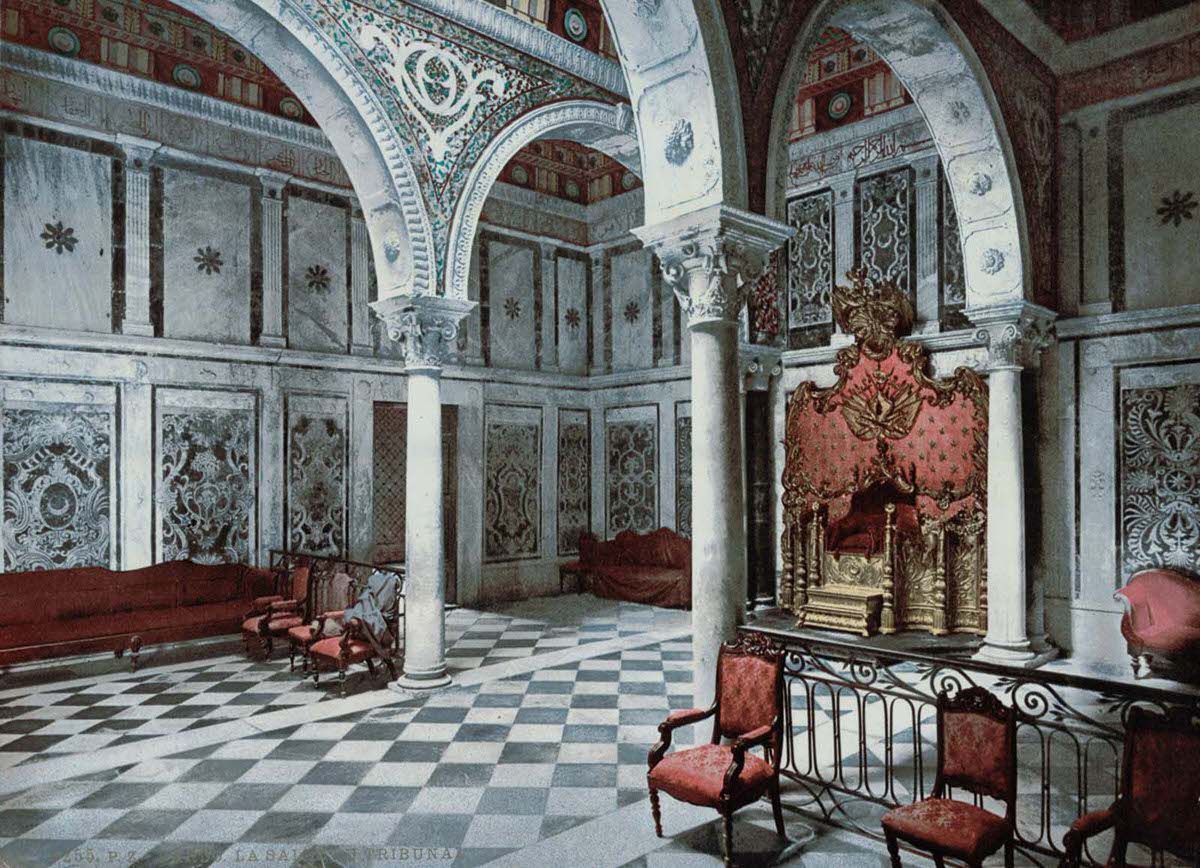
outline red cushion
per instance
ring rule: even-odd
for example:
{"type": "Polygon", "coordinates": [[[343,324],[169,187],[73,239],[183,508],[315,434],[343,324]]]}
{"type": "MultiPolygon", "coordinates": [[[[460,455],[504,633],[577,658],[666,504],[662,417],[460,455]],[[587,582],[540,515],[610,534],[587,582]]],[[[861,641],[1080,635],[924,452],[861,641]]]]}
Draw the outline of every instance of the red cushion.
{"type": "Polygon", "coordinates": [[[1165,839],[1200,847],[1200,731],[1190,728],[1146,728],[1135,729],[1128,788],[1130,824],[1136,829],[1143,829],[1165,839]]]}
{"type": "Polygon", "coordinates": [[[943,772],[952,782],[965,781],[998,796],[1008,793],[1009,760],[1006,724],[982,714],[964,711],[946,712],[944,719],[943,772]]]}
{"type": "MultiPolygon", "coordinates": [[[[331,661],[337,661],[342,658],[342,637],[327,637],[313,644],[309,650],[310,656],[324,658],[331,661]]],[[[353,639],[348,643],[345,659],[347,663],[357,663],[376,656],[370,643],[362,640],[353,639]]]]}
{"type": "MultiPolygon", "coordinates": [[[[668,755],[651,770],[648,777],[650,787],[667,793],[678,800],[701,806],[718,806],[727,770],[732,762],[732,748],[728,745],[705,744],[694,748],[677,751],[668,755]]],[[[746,805],[758,799],[765,792],[774,770],[763,758],[747,752],[744,765],[731,791],[731,800],[735,807],[746,805]]]]}
{"type": "Polygon", "coordinates": [[[994,852],[1005,842],[1010,830],[1008,822],[1003,818],[968,803],[947,799],[928,799],[888,811],[882,818],[882,825],[907,841],[923,848],[935,850],[973,862],[977,862],[994,852]]]}
{"type": "Polygon", "coordinates": [[[777,677],[782,664],[782,659],[772,660],[752,654],[731,653],[723,651],[719,659],[719,731],[726,737],[740,736],[760,727],[770,725],[781,712],[777,677]]]}
{"type": "Polygon", "coordinates": [[[1,647],[8,648],[43,645],[105,637],[125,637],[140,632],[191,624],[202,624],[224,621],[226,625],[222,632],[232,632],[238,616],[242,615],[243,601],[199,606],[116,613],[36,624],[23,624],[5,628],[1,647]]]}
{"type": "Polygon", "coordinates": [[[666,607],[686,608],[691,605],[691,583],[689,574],[680,569],[642,566],[597,564],[591,567],[591,590],[596,596],[666,607]]]}
{"type": "Polygon", "coordinates": [[[261,626],[266,616],[264,615],[257,615],[251,617],[243,622],[242,627],[242,631],[246,633],[258,634],[261,626]]]}
{"type": "Polygon", "coordinates": [[[274,636],[281,636],[286,635],[291,628],[302,625],[304,621],[302,617],[298,615],[284,615],[277,617],[272,617],[267,623],[265,628],[266,632],[274,636]]]}
{"type": "Polygon", "coordinates": [[[299,644],[306,644],[311,641],[315,633],[315,628],[310,624],[303,624],[299,626],[294,626],[288,629],[287,634],[289,640],[299,644]]]}

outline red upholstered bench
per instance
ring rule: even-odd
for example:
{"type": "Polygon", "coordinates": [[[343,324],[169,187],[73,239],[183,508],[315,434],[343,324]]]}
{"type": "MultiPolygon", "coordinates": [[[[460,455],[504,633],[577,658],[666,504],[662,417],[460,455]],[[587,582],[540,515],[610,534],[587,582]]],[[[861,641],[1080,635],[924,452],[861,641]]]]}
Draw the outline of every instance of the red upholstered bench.
{"type": "Polygon", "coordinates": [[[597,596],[688,610],[691,606],[691,541],[666,527],[644,535],[631,531],[622,531],[611,541],[602,541],[587,532],[581,536],[579,562],[586,571],[590,589],[597,596]]]}
{"type": "Polygon", "coordinates": [[[6,604],[0,610],[0,666],[100,651],[131,652],[131,664],[135,670],[141,646],[232,633],[253,597],[272,590],[271,572],[241,565],[205,565],[187,561],[173,561],[127,572],[95,567],[0,574],[0,593],[6,604]]]}

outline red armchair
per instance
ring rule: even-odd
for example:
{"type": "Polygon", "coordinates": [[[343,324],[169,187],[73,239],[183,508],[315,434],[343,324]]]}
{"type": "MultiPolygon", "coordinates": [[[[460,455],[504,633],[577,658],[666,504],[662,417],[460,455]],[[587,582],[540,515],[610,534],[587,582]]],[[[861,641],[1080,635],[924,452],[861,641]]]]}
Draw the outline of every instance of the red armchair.
{"type": "Polygon", "coordinates": [[[972,866],[981,866],[984,859],[1004,847],[1005,866],[1013,866],[1017,772],[1016,751],[1016,710],[1008,707],[985,689],[976,687],[961,691],[954,699],[943,693],[938,696],[937,711],[938,752],[936,777],[931,797],[890,811],[882,817],[882,824],[893,868],[900,868],[899,840],[931,853],[938,868],[947,856],[961,860],[972,866]],[[1007,805],[1004,818],[970,803],[946,798],[946,787],[956,787],[975,794],[994,797],[1007,805]]]}
{"type": "Polygon", "coordinates": [[[1169,664],[1177,661],[1182,663],[1200,649],[1200,583],[1170,569],[1150,569],[1136,573],[1125,587],[1116,592],[1115,599],[1125,606],[1120,628],[1126,640],[1134,676],[1141,677],[1147,673],[1157,657],[1169,664]]]}
{"type": "Polygon", "coordinates": [[[308,647],[308,659],[312,672],[314,686],[319,686],[319,675],[322,665],[337,669],[341,696],[345,695],[346,670],[352,664],[365,663],[372,678],[376,675],[374,661],[379,660],[386,666],[392,679],[397,677],[395,658],[400,647],[399,620],[399,605],[402,594],[402,573],[396,569],[377,567],[368,579],[358,599],[339,614],[338,618],[321,619],[308,647]]]}
{"type": "Polygon", "coordinates": [[[290,648],[289,660],[290,670],[294,672],[297,653],[301,655],[303,672],[308,673],[311,647],[318,637],[340,635],[342,631],[342,618],[345,608],[355,603],[356,589],[354,579],[345,572],[337,572],[322,589],[319,613],[311,621],[290,627],[287,632],[290,648]]]}
{"type": "Polygon", "coordinates": [[[274,636],[286,636],[288,629],[304,624],[304,605],[309,592],[310,565],[306,562],[281,568],[281,589],[290,595],[286,598],[281,594],[257,597],[251,610],[245,614],[242,626],[243,645],[249,655],[251,638],[256,639],[268,658],[272,652],[274,636]]]}
{"type": "Polygon", "coordinates": [[[1072,824],[1064,839],[1066,853],[1064,865],[1074,867],[1081,863],[1085,840],[1112,828],[1114,834],[1108,865],[1124,868],[1128,843],[1139,843],[1159,851],[1167,851],[1200,866],[1200,724],[1186,708],[1166,717],[1148,712],[1134,706],[1127,719],[1123,752],[1120,795],[1109,808],[1084,815],[1072,824]]]}
{"type": "Polygon", "coordinates": [[[660,789],[678,800],[718,810],[723,818],[724,865],[732,866],[732,813],[770,794],[777,833],[786,838],[780,799],[779,774],[783,721],[783,653],[760,634],[743,634],[736,642],[724,643],[719,654],[715,702],[708,710],[692,709],[672,712],[658,728],[662,739],[649,753],[648,786],[656,834],[662,838],[660,789]],[[667,755],[673,730],[712,717],[714,721],[711,742],[667,755]],[[763,758],[748,752],[755,747],[763,748],[763,758]],[[732,739],[732,743],[720,744],[722,738],[732,739]]]}

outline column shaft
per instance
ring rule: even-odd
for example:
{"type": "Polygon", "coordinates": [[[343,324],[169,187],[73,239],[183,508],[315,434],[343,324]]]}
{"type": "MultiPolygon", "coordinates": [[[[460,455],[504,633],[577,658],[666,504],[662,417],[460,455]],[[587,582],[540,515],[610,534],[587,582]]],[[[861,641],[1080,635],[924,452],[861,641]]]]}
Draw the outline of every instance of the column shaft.
{"type": "Polygon", "coordinates": [[[938,158],[934,156],[917,162],[914,166],[918,176],[915,186],[915,208],[916,216],[913,241],[916,249],[916,283],[915,302],[916,326],[919,333],[938,332],[940,315],[938,253],[938,158]]]}
{"type": "Polygon", "coordinates": [[[694,689],[695,707],[708,708],[714,697],[717,660],[721,643],[732,638],[744,614],[746,591],[746,561],[737,323],[731,320],[709,320],[691,325],[692,360],[693,560],[692,599],[694,689]]]}
{"type": "Polygon", "coordinates": [[[258,174],[262,183],[261,210],[262,280],[262,327],[258,342],[260,346],[282,348],[286,346],[284,327],[283,268],[283,200],[287,177],[261,169],[258,174]]]}
{"type": "Polygon", "coordinates": [[[354,208],[351,219],[351,263],[350,267],[351,283],[351,350],[354,355],[373,355],[369,325],[369,270],[370,245],[367,227],[362,213],[358,208],[354,208]]]}
{"type": "Polygon", "coordinates": [[[557,328],[557,248],[552,244],[542,243],[540,247],[540,260],[542,295],[542,320],[540,325],[542,338],[541,370],[554,372],[559,369],[556,340],[557,328]]]}
{"type": "Polygon", "coordinates": [[[1032,658],[1026,627],[1026,558],[1023,448],[1021,397],[1021,368],[1014,366],[992,367],[989,376],[987,585],[988,594],[987,633],[981,656],[1002,661],[1018,661],[1032,658]]]}
{"type": "Polygon", "coordinates": [[[125,170],[125,293],[126,305],[122,328],[122,334],[132,335],[153,336],[154,330],[151,320],[150,280],[150,191],[151,171],[148,163],[139,159],[126,161],[125,170]]]}
{"type": "Polygon", "coordinates": [[[409,368],[407,406],[406,547],[407,570],[405,610],[405,660],[401,686],[432,687],[449,683],[445,663],[444,590],[445,568],[443,541],[443,477],[440,368],[409,368]]]}

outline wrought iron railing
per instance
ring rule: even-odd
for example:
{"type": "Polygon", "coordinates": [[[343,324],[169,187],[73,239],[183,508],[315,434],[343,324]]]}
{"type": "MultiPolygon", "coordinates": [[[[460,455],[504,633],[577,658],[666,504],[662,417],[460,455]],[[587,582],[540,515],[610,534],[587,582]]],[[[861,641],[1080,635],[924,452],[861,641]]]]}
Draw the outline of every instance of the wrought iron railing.
{"type": "MultiPolygon", "coordinates": [[[[1117,795],[1125,722],[1132,706],[1164,711],[1185,706],[1200,714],[1200,691],[1107,680],[1060,671],[994,665],[966,658],[888,649],[786,629],[783,619],[774,627],[768,617],[742,629],[768,634],[785,648],[786,740],[781,772],[794,783],[784,803],[833,824],[881,838],[880,816],[885,809],[929,796],[936,771],[936,701],[938,693],[976,685],[987,687],[1019,709],[1017,849],[1036,865],[1055,865],[1063,857],[1062,838],[1076,816],[1109,806],[1117,795]]],[[[1094,864],[1104,864],[1112,837],[1098,836],[1084,855],[1094,864]]],[[[986,808],[991,800],[975,801],[986,808]]]]}

